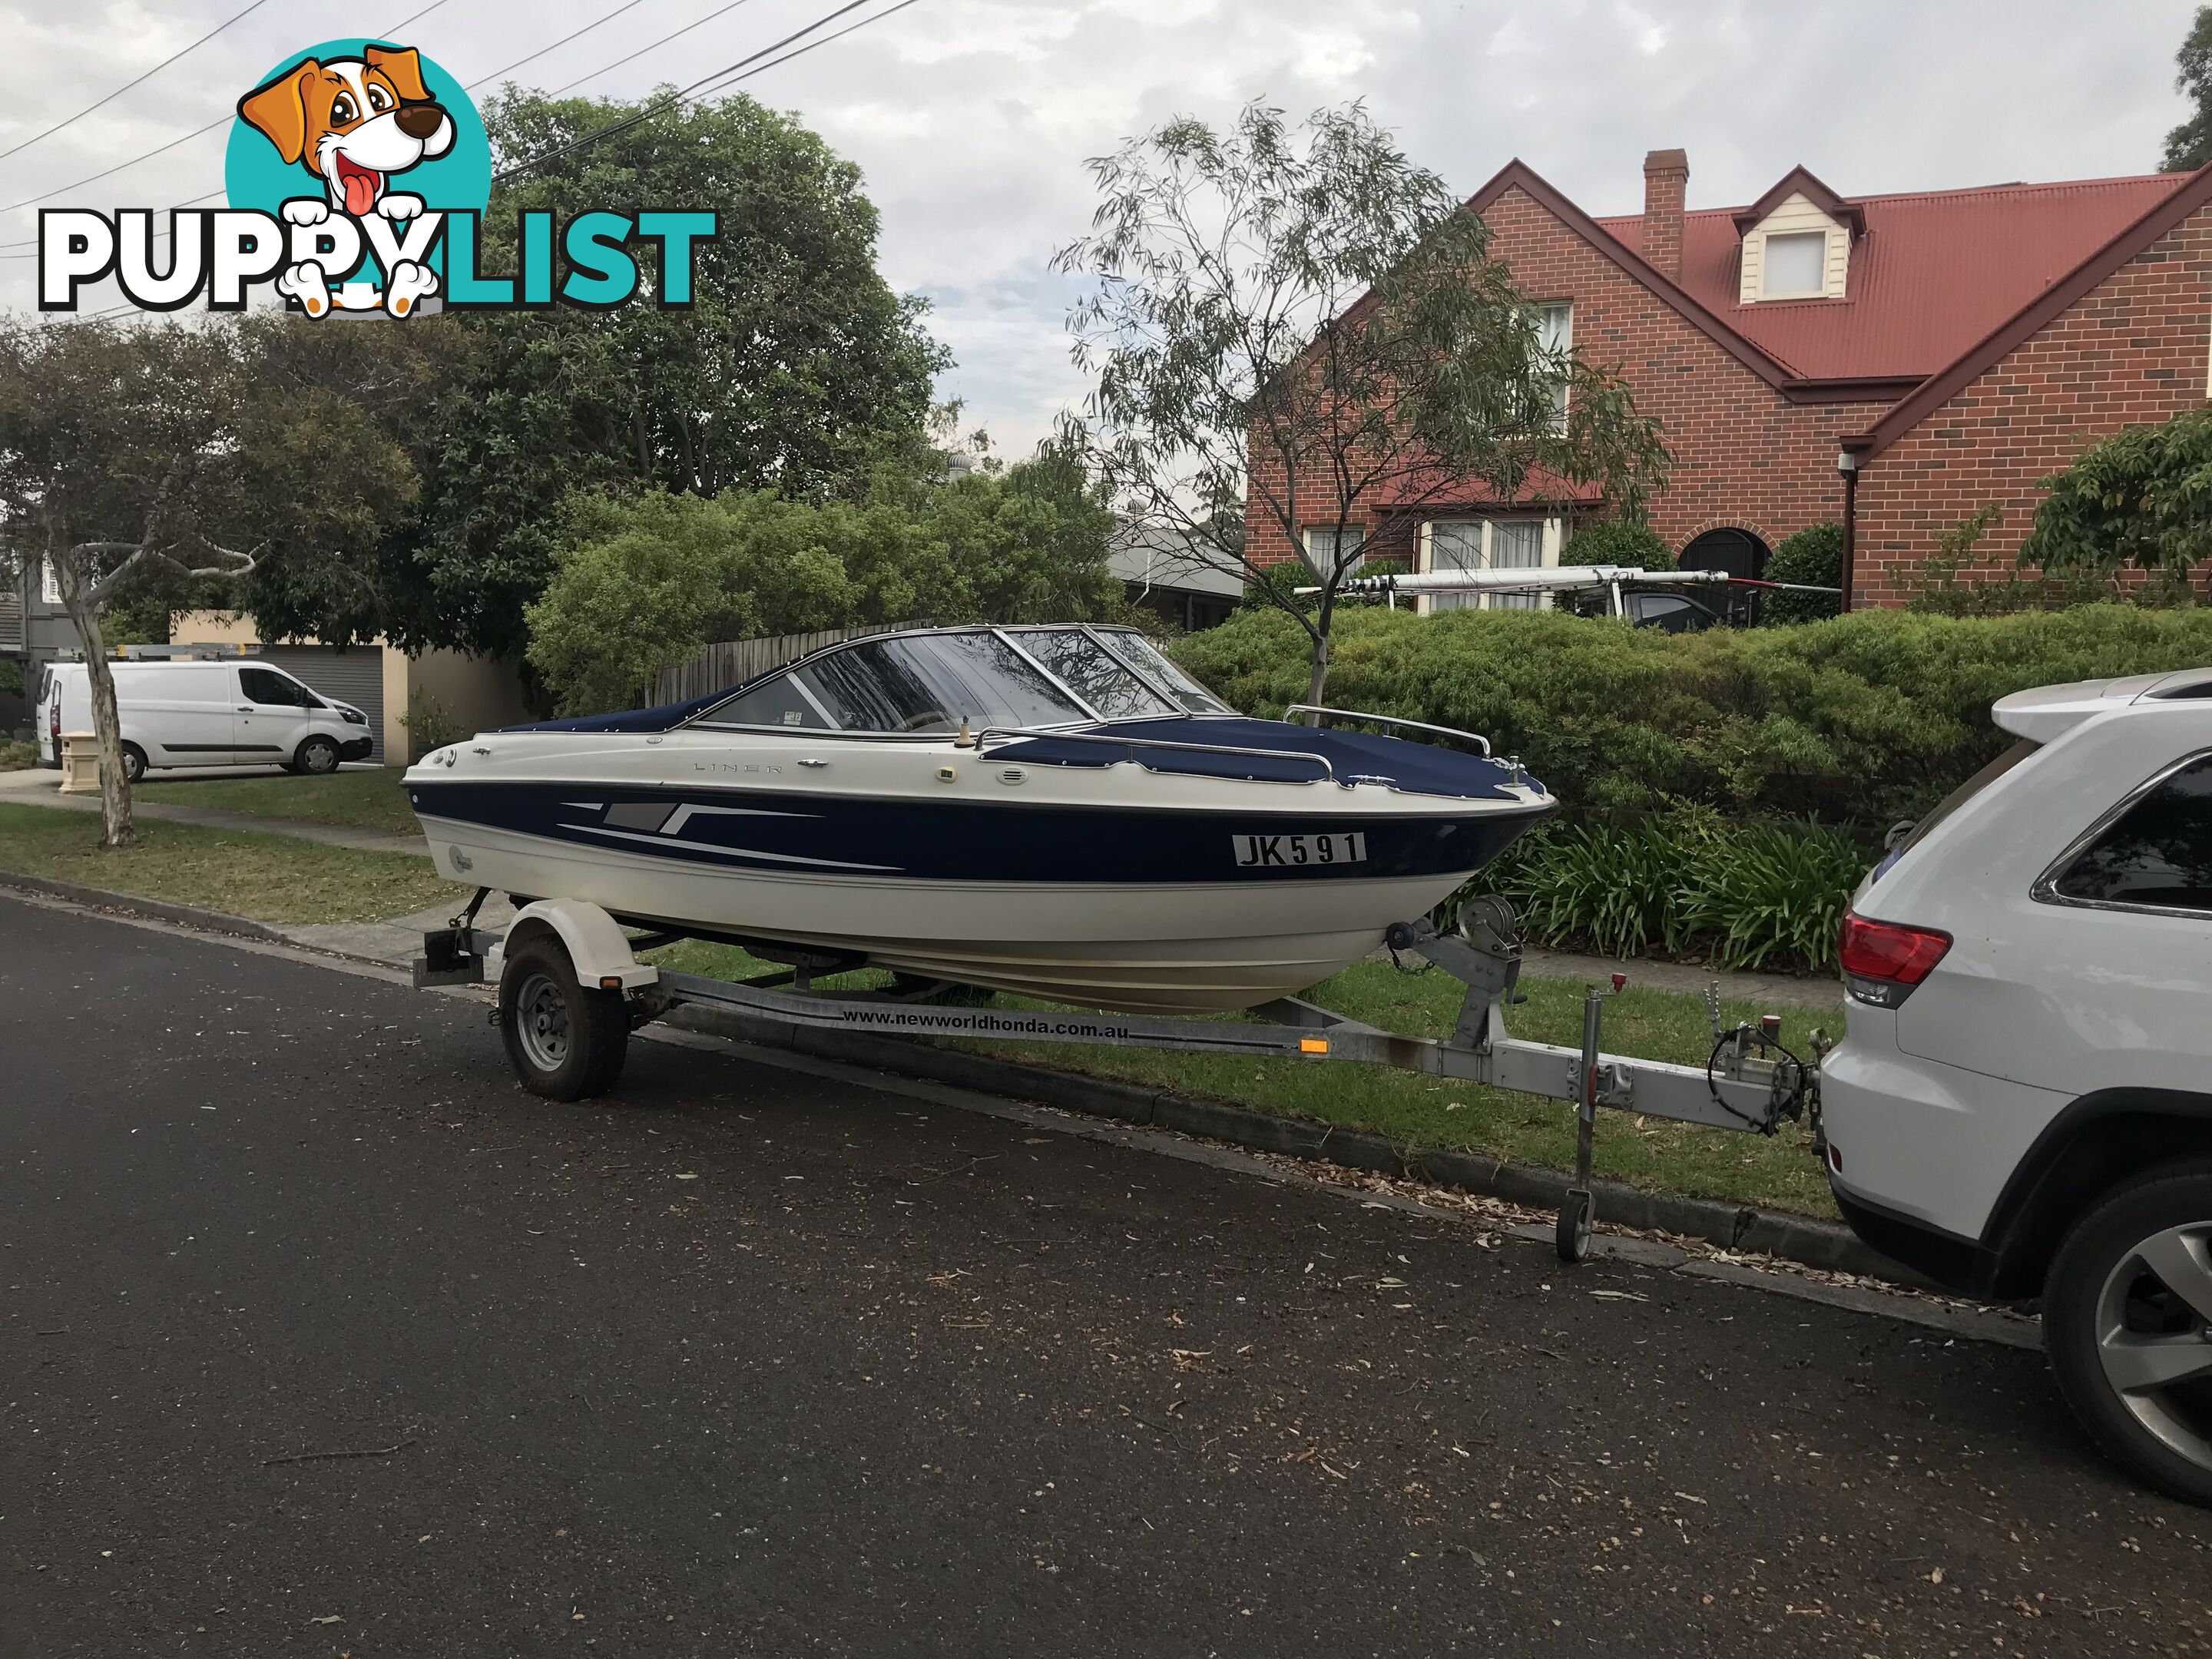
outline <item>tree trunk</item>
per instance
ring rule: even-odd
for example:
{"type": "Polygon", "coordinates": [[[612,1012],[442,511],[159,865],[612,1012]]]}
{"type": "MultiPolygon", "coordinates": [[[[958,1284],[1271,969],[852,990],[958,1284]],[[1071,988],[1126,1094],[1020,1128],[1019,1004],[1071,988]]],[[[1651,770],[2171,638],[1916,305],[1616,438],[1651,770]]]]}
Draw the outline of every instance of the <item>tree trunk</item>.
{"type": "MultiPolygon", "coordinates": [[[[1310,648],[1309,687],[1305,701],[1311,705],[1322,705],[1329,661],[1334,594],[1324,594],[1310,648]]],[[[1309,714],[1305,718],[1309,726],[1318,726],[1323,722],[1320,714],[1309,714]]]]}
{"type": "Polygon", "coordinates": [[[96,611],[84,601],[82,574],[66,556],[59,556],[59,586],[64,603],[84,653],[98,744],[104,845],[119,848],[136,845],[130,788],[124,765],[114,681],[105,656],[104,638],[96,611]]]}

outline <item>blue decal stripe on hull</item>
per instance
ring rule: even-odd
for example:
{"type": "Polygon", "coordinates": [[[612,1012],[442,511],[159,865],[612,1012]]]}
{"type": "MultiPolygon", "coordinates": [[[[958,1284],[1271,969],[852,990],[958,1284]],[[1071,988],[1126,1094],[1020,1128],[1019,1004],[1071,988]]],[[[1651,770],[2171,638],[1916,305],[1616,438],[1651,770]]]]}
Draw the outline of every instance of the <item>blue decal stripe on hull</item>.
{"type": "Polygon", "coordinates": [[[559,823],[557,829],[641,843],[649,848],[702,852],[732,859],[757,859],[784,864],[889,873],[900,873],[900,866],[806,857],[748,848],[698,842],[671,836],[666,830],[652,834],[580,824],[559,823]]]}
{"type": "Polygon", "coordinates": [[[571,784],[483,784],[438,781],[410,787],[422,816],[585,848],[619,841],[628,851],[737,872],[743,860],[799,872],[877,873],[904,880],[1148,886],[1215,884],[1291,884],[1440,876],[1480,870],[1550,808],[1480,810],[1419,816],[1329,811],[1322,802],[1246,811],[1071,806],[1032,803],[770,795],[777,809],[706,810],[695,787],[603,786],[606,817],[596,825],[574,821],[571,784]],[[1280,844],[1281,863],[1254,852],[1255,838],[1280,844]],[[686,805],[689,836],[667,834],[686,805]]]}

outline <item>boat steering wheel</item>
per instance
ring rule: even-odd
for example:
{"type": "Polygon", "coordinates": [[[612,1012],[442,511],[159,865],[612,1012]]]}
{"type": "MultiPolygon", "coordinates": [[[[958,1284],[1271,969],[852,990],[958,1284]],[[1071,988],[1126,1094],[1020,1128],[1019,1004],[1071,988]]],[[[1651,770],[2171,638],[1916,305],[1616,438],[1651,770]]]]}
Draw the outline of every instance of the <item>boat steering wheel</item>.
{"type": "Polygon", "coordinates": [[[908,718],[900,728],[902,734],[915,733],[928,730],[934,726],[940,726],[950,729],[953,724],[941,710],[933,709],[919,713],[908,718]]]}

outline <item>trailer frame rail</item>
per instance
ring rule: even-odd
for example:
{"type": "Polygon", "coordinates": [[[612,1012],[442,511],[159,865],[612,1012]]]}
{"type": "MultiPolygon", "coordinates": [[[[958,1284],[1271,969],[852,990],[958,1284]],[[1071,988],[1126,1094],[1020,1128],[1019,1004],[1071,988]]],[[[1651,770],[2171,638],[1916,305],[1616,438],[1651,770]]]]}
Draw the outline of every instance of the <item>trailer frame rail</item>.
{"type": "MultiPolygon", "coordinates": [[[[1510,1036],[1506,1012],[1516,1000],[1522,951],[1512,912],[1501,900],[1480,898],[1467,905],[1454,932],[1441,933],[1425,919],[1394,925],[1385,938],[1395,957],[1410,953],[1461,981],[1467,989],[1455,1030],[1446,1038],[1414,1037],[1378,1028],[1295,997],[1275,1000],[1240,1018],[1222,1019],[951,1002],[944,998],[975,989],[945,981],[890,992],[825,993],[813,988],[807,957],[787,971],[737,982],[597,958],[580,973],[580,985],[629,998],[633,1028],[688,1003],[799,1028],[849,1030],[878,1036],[1040,1042],[1290,1060],[1308,1063],[1354,1061],[1574,1103],[1577,1121],[1577,1182],[1559,1216],[1558,1249],[1565,1261],[1587,1255],[1595,1215],[1589,1180],[1599,1108],[1726,1130],[1768,1133],[1810,1113],[1818,1151],[1819,1066],[1826,1039],[1817,1032],[1810,1062],[1779,1048],[1778,1018],[1723,1028],[1716,990],[1707,996],[1715,1047],[1705,1067],[1607,1053],[1601,1045],[1604,1005],[1626,985],[1623,974],[1585,990],[1583,1042],[1574,1048],[1510,1036]]],[[[483,982],[487,961],[506,935],[473,926],[483,893],[447,928],[428,933],[413,972],[417,987],[483,982]]],[[[557,900],[564,916],[580,911],[614,924],[597,906],[557,900]]],[[[672,941],[659,931],[628,942],[638,949],[672,941]]],[[[517,915],[516,927],[548,905],[538,901],[517,915]]]]}

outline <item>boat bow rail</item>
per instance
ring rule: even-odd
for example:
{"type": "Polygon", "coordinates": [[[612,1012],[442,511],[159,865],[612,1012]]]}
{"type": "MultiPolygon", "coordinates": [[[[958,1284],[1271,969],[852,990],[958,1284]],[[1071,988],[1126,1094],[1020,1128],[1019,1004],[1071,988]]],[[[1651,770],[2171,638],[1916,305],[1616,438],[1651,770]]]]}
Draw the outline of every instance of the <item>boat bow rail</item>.
{"type": "MultiPolygon", "coordinates": [[[[1327,781],[1348,788],[1351,784],[1338,779],[1334,764],[1327,757],[1314,751],[1188,742],[1151,738],[1129,732],[1091,732],[1050,728],[990,727],[979,733],[975,740],[979,753],[994,743],[1003,744],[1023,741],[1089,743],[1127,749],[1130,761],[1137,761],[1137,749],[1278,761],[1304,761],[1320,768],[1320,775],[1312,779],[1260,779],[1264,781],[1311,782],[1327,781]]],[[[1038,763],[1053,763],[1048,758],[1038,763]]]]}
{"type": "MultiPolygon", "coordinates": [[[[951,981],[895,981],[890,990],[827,994],[813,988],[813,976],[860,965],[860,958],[815,959],[768,946],[793,967],[739,982],[655,969],[635,961],[633,951],[672,942],[674,933],[628,939],[617,918],[580,900],[526,908],[538,934],[590,939],[589,960],[569,989],[582,1008],[592,997],[623,999],[628,1021],[574,1020],[562,1042],[613,1041],[680,1006],[732,1016],[736,1036],[760,1036],[758,1026],[843,1029],[878,1036],[1060,1042],[1185,1053],[1370,1064],[1575,1103],[1577,1118],[1577,1182],[1559,1217],[1557,1249],[1570,1262],[1587,1256],[1595,1216],[1589,1178],[1599,1109],[1771,1136],[1784,1123],[1810,1118],[1815,1156],[1825,1156],[1819,1127],[1819,1068],[1828,1039],[1816,1031],[1810,1060],[1780,1048],[1777,1018],[1723,1028],[1717,993],[1707,997],[1715,1046],[1703,1067],[1609,1054],[1602,1047],[1603,1005],[1626,983],[1624,975],[1585,992],[1583,1042],[1574,1048],[1512,1037],[1506,1028],[1521,968],[1520,942],[1510,908],[1487,897],[1470,902],[1455,932],[1441,933],[1426,920],[1395,924],[1386,937],[1395,959],[1410,954],[1460,980],[1467,991],[1454,1032],[1440,1040],[1393,1033],[1291,996],[1260,1006],[1242,1020],[1102,1012],[1065,1007],[1009,1007],[951,981]]],[[[476,903],[446,928],[428,933],[413,972],[417,988],[480,983],[501,934],[472,926],[476,903]]],[[[508,1044],[520,1079],[532,1091],[565,1100],[591,1091],[531,1071],[517,1044],[508,1044]]],[[[619,1052],[606,1064],[571,1068],[611,1082],[620,1067],[619,1052]]],[[[494,1023],[514,1020],[503,994],[494,1023]]]]}
{"type": "Polygon", "coordinates": [[[1285,714],[1309,714],[1323,717],[1331,717],[1369,722],[1419,731],[1473,743],[1485,758],[1492,756],[1492,749],[1488,738],[1481,734],[1403,718],[1363,711],[1353,711],[1310,704],[1289,704],[1285,714]]]}

